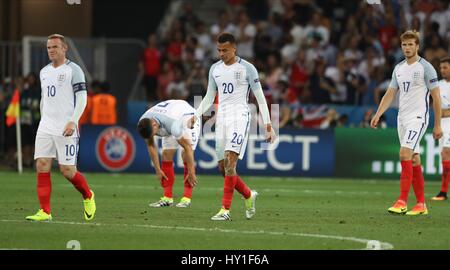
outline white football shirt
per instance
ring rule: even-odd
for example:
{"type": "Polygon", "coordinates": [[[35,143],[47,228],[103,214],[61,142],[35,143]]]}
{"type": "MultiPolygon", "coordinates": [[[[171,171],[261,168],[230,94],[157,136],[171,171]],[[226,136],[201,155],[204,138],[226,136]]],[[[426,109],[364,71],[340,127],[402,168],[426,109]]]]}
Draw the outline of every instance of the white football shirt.
{"type": "Polygon", "coordinates": [[[227,66],[223,61],[219,61],[212,65],[209,72],[208,89],[217,89],[218,97],[218,117],[222,117],[233,114],[242,114],[242,112],[249,112],[248,101],[250,90],[260,90],[262,89],[256,68],[250,63],[237,56],[237,60],[234,64],[227,66]]]}
{"type": "MultiPolygon", "coordinates": [[[[72,116],[73,116],[75,104],[75,93],[79,91],[85,91],[87,90],[85,78],[83,71],[78,65],[68,60],[65,63],[55,68],[51,63],[41,69],[40,73],[41,89],[41,98],[42,102],[41,113],[41,119],[39,124],[38,131],[52,135],[62,135],[66,124],[70,121],[72,116]]],[[[78,136],[77,131],[71,136],[78,136]]]]}
{"type": "Polygon", "coordinates": [[[450,81],[447,81],[443,79],[439,81],[440,94],[441,100],[441,108],[444,109],[450,109],[450,81]]]}
{"type": "Polygon", "coordinates": [[[168,100],[159,103],[149,109],[143,114],[139,120],[146,118],[149,119],[154,119],[159,123],[160,127],[156,135],[163,137],[166,137],[172,135],[178,139],[182,137],[184,128],[187,128],[185,121],[192,117],[195,113],[195,109],[184,100],[168,100]]]}
{"type": "Polygon", "coordinates": [[[412,64],[408,64],[406,59],[395,66],[389,87],[399,90],[399,111],[398,116],[400,120],[406,122],[417,119],[422,120],[426,123],[428,123],[429,115],[429,100],[430,90],[434,89],[438,87],[438,81],[437,74],[433,66],[423,58],[420,56],[418,60],[412,64]]]}

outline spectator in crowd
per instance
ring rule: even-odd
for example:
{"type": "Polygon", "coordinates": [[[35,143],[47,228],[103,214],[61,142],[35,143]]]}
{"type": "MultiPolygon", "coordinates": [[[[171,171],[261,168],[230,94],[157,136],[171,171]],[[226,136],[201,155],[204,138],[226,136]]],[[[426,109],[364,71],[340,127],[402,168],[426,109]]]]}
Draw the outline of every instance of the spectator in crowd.
{"type": "Polygon", "coordinates": [[[100,88],[101,92],[97,94],[92,97],[92,104],[91,123],[94,125],[116,125],[117,122],[116,97],[109,93],[110,91],[110,86],[108,82],[103,82],[100,88]]]}
{"type": "Polygon", "coordinates": [[[201,101],[201,97],[205,94],[207,87],[206,71],[205,70],[200,63],[197,63],[194,68],[190,71],[190,73],[186,82],[186,86],[188,93],[188,97],[187,101],[192,104],[194,102],[194,98],[199,96],[201,101]]]}
{"type": "Polygon", "coordinates": [[[237,45],[237,51],[239,52],[239,56],[250,60],[254,60],[254,52],[253,48],[254,44],[254,39],[256,35],[256,26],[251,22],[249,17],[246,11],[243,10],[239,12],[238,18],[238,22],[236,31],[237,45]]]}
{"type": "Polygon", "coordinates": [[[33,167],[34,141],[40,119],[40,109],[41,89],[39,85],[37,77],[35,73],[31,73],[27,75],[23,90],[20,94],[20,103],[21,131],[24,136],[22,136],[23,165],[26,167],[33,167]]]}
{"type": "Polygon", "coordinates": [[[362,96],[365,90],[365,80],[363,76],[357,72],[356,68],[356,64],[357,60],[356,55],[349,54],[345,57],[344,74],[345,82],[347,91],[346,104],[351,105],[360,105],[362,101],[362,96]]]}
{"type": "Polygon", "coordinates": [[[169,61],[165,61],[162,65],[162,69],[161,72],[158,77],[158,83],[157,92],[158,100],[164,100],[168,99],[167,91],[167,87],[174,79],[175,75],[173,69],[173,65],[169,61]]]}
{"type": "Polygon", "coordinates": [[[156,34],[152,33],[148,37],[148,46],[144,50],[139,63],[139,67],[140,71],[143,75],[143,83],[145,87],[146,93],[146,98],[148,102],[157,101],[157,92],[156,94],[157,86],[157,79],[160,72],[161,60],[161,53],[157,46],[157,39],[156,34]]]}
{"type": "Polygon", "coordinates": [[[310,94],[311,98],[311,102],[315,104],[323,104],[331,102],[330,95],[336,93],[337,91],[334,84],[333,80],[325,76],[325,62],[322,58],[318,58],[320,59],[316,60],[314,70],[310,78],[309,89],[310,94]]]}
{"type": "Polygon", "coordinates": [[[179,68],[175,69],[174,79],[167,87],[167,94],[169,99],[177,99],[186,100],[189,94],[185,84],[183,71],[179,68]]]}

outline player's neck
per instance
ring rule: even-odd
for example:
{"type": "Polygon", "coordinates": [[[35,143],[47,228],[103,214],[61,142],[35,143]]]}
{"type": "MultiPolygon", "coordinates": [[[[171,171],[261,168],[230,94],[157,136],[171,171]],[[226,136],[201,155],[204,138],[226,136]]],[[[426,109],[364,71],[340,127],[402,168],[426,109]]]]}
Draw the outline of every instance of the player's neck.
{"type": "Polygon", "coordinates": [[[233,57],[227,62],[224,62],[225,65],[229,66],[234,64],[235,62],[236,64],[237,59],[236,61],[237,56],[233,57]]]}
{"type": "Polygon", "coordinates": [[[55,69],[56,68],[64,64],[65,62],[66,64],[67,59],[65,58],[61,59],[63,60],[58,60],[52,61],[52,65],[55,69]]]}
{"type": "Polygon", "coordinates": [[[407,63],[410,65],[416,62],[416,60],[417,62],[419,58],[418,54],[415,55],[409,58],[405,58],[407,59],[407,63]]]}

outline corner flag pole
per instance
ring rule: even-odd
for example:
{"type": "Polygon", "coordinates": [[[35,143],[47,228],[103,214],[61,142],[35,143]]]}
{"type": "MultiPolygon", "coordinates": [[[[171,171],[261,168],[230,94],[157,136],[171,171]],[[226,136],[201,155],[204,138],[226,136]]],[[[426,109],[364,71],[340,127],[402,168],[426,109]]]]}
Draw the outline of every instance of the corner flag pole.
{"type": "Polygon", "coordinates": [[[20,108],[19,110],[19,114],[17,115],[16,126],[16,132],[17,150],[17,156],[18,170],[19,174],[22,174],[23,170],[22,156],[22,152],[21,133],[21,125],[20,112],[20,108]]]}

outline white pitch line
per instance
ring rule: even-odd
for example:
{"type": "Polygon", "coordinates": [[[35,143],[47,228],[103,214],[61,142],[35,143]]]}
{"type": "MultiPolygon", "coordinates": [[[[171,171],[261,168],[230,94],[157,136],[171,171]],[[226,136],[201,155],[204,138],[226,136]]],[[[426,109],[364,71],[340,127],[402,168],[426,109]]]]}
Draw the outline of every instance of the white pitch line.
{"type": "MultiPolygon", "coordinates": [[[[324,193],[329,194],[344,195],[348,194],[353,195],[379,195],[377,196],[385,195],[386,193],[374,191],[375,192],[365,191],[354,191],[332,190],[318,190],[304,189],[298,188],[300,189],[276,188],[277,189],[269,188],[262,188],[257,191],[269,192],[298,193],[304,193],[313,194],[315,193],[320,194],[324,193]]],[[[152,186],[138,185],[117,185],[113,188],[120,189],[152,189],[152,186]]],[[[200,187],[198,186],[198,190],[221,191],[224,189],[222,188],[200,187]]],[[[104,188],[111,188],[111,186],[103,185],[93,185],[93,187],[104,188]]],[[[54,185],[69,188],[73,188],[71,185],[65,184],[54,185]]]]}
{"type": "MultiPolygon", "coordinates": [[[[262,230],[254,231],[241,231],[233,229],[209,228],[190,227],[178,226],[166,226],[143,224],[113,224],[91,223],[70,222],[60,221],[52,221],[48,224],[63,224],[70,225],[107,226],[130,227],[136,227],[156,229],[184,230],[192,231],[215,232],[229,233],[250,234],[258,234],[278,236],[283,235],[288,236],[305,237],[322,238],[340,240],[351,241],[365,244],[366,246],[364,249],[367,249],[367,244],[374,241],[378,242],[380,245],[380,249],[393,249],[394,247],[391,243],[385,242],[381,242],[377,240],[369,239],[365,239],[353,237],[349,237],[329,235],[316,234],[300,233],[276,232],[270,232],[262,230]]],[[[0,222],[18,222],[22,223],[27,222],[29,223],[29,221],[16,220],[0,220],[0,222]]]]}

